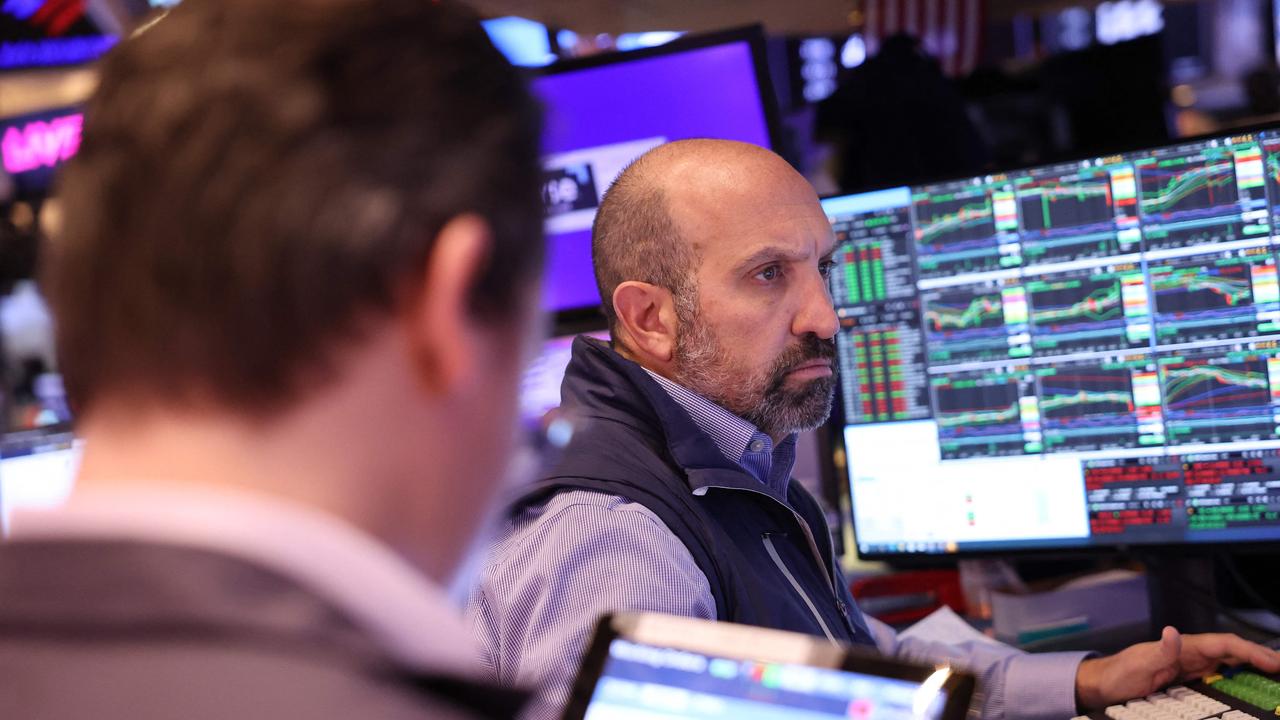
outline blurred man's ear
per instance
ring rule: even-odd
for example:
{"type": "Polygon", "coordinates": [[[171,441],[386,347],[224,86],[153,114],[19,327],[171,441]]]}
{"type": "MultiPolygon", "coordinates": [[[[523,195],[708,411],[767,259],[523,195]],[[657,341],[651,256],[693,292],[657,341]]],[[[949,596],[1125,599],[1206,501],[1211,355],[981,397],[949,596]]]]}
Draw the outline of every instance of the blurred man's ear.
{"type": "Polygon", "coordinates": [[[612,300],[625,346],[637,355],[637,359],[663,364],[671,362],[674,352],[678,323],[673,296],[667,289],[647,283],[636,281],[626,281],[615,287],[612,300]]]}
{"type": "Polygon", "coordinates": [[[436,238],[429,256],[420,288],[408,301],[405,314],[410,350],[424,388],[432,394],[447,395],[459,387],[475,383],[480,369],[479,358],[485,347],[481,334],[484,329],[474,318],[471,302],[472,294],[492,250],[492,234],[487,222],[475,215],[462,215],[449,221],[436,238]]]}

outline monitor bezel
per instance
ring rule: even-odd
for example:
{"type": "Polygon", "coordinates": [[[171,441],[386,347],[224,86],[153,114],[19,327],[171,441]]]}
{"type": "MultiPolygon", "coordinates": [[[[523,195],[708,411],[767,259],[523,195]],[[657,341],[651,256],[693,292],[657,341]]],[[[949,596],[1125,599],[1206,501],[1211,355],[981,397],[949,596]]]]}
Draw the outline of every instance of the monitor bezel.
{"type": "MultiPolygon", "coordinates": [[[[768,66],[766,39],[762,26],[756,24],[715,32],[686,35],[659,46],[626,51],[612,51],[589,56],[558,61],[546,66],[528,69],[531,80],[685,53],[692,51],[746,42],[750,54],[770,149],[780,153],[784,143],[779,102],[768,66]]],[[[557,326],[579,326],[592,321],[603,323],[603,315],[598,303],[546,311],[554,316],[557,326]]]]}
{"type": "MultiPolygon", "coordinates": [[[[818,433],[821,456],[819,463],[822,483],[832,483],[840,503],[840,515],[852,532],[854,542],[846,543],[846,554],[852,552],[861,561],[886,561],[896,564],[925,566],[951,563],[957,560],[997,557],[1084,557],[1119,553],[1127,555],[1174,551],[1209,554],[1220,552],[1229,547],[1233,551],[1255,552],[1275,548],[1280,540],[1232,540],[1136,543],[1116,542],[1093,542],[1090,536],[1077,543],[1074,538],[1054,547],[1040,544],[1021,545],[1020,541],[994,541],[990,547],[970,548],[959,545],[955,551],[934,552],[884,551],[862,552],[857,539],[857,524],[853,504],[848,454],[843,431],[847,425],[842,392],[837,392],[828,421],[818,433]]],[[[977,175],[947,175],[906,185],[877,186],[853,191],[821,195],[820,201],[906,187],[911,191],[921,187],[963,181],[979,177],[1003,175],[1150,150],[1161,150],[1221,138],[1280,130],[1280,120],[1231,127],[1135,149],[1115,149],[1055,159],[1049,162],[1002,167],[977,175]]],[[[916,422],[920,420],[894,420],[879,424],[916,422]]]]}

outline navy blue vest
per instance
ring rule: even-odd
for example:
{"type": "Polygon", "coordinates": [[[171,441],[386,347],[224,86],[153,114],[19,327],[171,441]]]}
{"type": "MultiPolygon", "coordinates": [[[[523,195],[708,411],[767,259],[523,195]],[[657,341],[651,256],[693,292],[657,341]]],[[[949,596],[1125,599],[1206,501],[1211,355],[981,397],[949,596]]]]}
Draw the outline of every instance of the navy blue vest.
{"type": "Polygon", "coordinates": [[[562,389],[563,408],[583,422],[551,474],[534,485],[516,506],[523,507],[544,501],[549,494],[578,488],[621,496],[650,510],[681,540],[709,581],[719,620],[825,636],[845,643],[875,644],[836,563],[824,515],[816,502],[798,483],[792,482],[784,498],[721,454],[717,446],[641,367],[617,353],[604,343],[581,336],[576,339],[562,389]]]}

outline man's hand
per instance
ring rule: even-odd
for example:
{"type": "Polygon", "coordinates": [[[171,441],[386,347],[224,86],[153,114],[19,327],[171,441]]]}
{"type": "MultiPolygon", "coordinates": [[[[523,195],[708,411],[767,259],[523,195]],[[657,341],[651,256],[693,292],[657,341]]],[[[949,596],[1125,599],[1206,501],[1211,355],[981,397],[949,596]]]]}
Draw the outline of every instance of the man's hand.
{"type": "Polygon", "coordinates": [[[1183,636],[1173,627],[1164,627],[1161,640],[1134,645],[1113,656],[1086,660],[1079,665],[1076,680],[1076,693],[1079,704],[1084,708],[1096,709],[1147,695],[1174,681],[1196,678],[1212,671],[1221,664],[1235,665],[1250,664],[1265,672],[1280,672],[1280,654],[1232,634],[1203,634],[1183,636]]]}

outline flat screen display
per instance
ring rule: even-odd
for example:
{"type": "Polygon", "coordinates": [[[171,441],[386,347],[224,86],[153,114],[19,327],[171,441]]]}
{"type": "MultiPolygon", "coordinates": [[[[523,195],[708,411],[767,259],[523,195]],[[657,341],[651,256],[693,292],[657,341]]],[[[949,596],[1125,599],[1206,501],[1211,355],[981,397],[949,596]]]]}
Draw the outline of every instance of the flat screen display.
{"type": "Polygon", "coordinates": [[[609,60],[556,66],[533,80],[533,88],[546,106],[543,195],[546,208],[548,263],[544,307],[552,312],[597,305],[600,301],[591,264],[591,226],[598,203],[617,174],[639,155],[665,142],[690,138],[734,139],[771,148],[770,115],[765,106],[776,102],[758,74],[758,37],[740,33],[722,42],[705,39],[679,40],[656,50],[613,55],[609,60]]]}
{"type": "MultiPolygon", "coordinates": [[[[7,281],[6,293],[0,295],[0,405],[3,409],[0,431],[0,536],[4,533],[11,513],[23,509],[49,509],[59,506],[68,499],[73,487],[81,446],[71,430],[72,415],[56,360],[53,316],[35,280],[28,278],[7,281]]],[[[23,255],[18,249],[29,237],[10,236],[5,257],[13,270],[23,255]]]]}
{"type": "Polygon", "coordinates": [[[1280,131],[1270,130],[1205,139],[1019,171],[826,199],[824,205],[839,241],[830,286],[842,327],[837,337],[845,454],[858,550],[863,556],[1045,548],[1280,540],[1280,284],[1277,280],[1280,216],[1280,131]]]}
{"type": "Polygon", "coordinates": [[[5,434],[0,443],[0,538],[7,534],[11,514],[20,510],[45,510],[59,507],[68,500],[73,489],[83,445],[69,430],[37,430],[5,434]]]}

